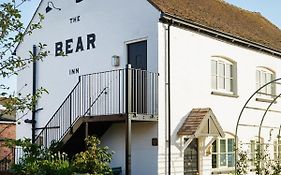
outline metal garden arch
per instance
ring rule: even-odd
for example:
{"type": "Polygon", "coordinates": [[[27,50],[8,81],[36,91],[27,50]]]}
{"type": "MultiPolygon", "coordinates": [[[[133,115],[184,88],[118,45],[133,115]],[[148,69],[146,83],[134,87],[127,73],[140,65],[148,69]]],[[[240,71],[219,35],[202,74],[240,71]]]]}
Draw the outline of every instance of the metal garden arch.
{"type": "MultiPolygon", "coordinates": [[[[248,106],[251,100],[258,94],[263,94],[261,91],[262,89],[271,84],[280,85],[281,85],[281,78],[277,78],[277,79],[271,81],[265,84],[256,90],[248,99],[241,110],[236,124],[235,135],[235,174],[237,174],[237,169],[238,153],[239,149],[238,142],[238,131],[242,117],[244,112],[249,106],[248,106]]],[[[258,130],[258,139],[259,145],[261,142],[261,136],[264,120],[270,110],[272,112],[277,112],[281,113],[281,111],[277,111],[271,110],[270,109],[275,102],[276,104],[277,99],[281,97],[281,93],[277,94],[268,105],[266,109],[265,109],[260,122],[258,130]]],[[[279,123],[280,127],[279,125],[278,137],[280,137],[281,129],[281,123],[279,123]]],[[[260,169],[261,167],[261,162],[258,162],[259,166],[260,169]]],[[[261,148],[259,148],[258,151],[261,152],[261,148]]]]}

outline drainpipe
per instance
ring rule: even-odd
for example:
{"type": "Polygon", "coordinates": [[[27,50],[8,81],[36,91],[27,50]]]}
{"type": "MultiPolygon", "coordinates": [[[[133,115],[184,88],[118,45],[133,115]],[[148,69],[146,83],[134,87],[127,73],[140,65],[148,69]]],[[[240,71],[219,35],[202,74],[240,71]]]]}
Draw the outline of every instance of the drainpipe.
{"type": "Polygon", "coordinates": [[[168,35],[167,42],[167,55],[166,59],[167,67],[167,82],[166,84],[168,93],[167,91],[167,110],[168,134],[167,142],[168,144],[168,175],[172,174],[171,173],[171,84],[170,67],[170,56],[171,58],[170,51],[170,28],[172,24],[172,21],[168,21],[168,28],[166,29],[168,33],[166,34],[168,35]]]}
{"type": "MultiPolygon", "coordinates": [[[[37,49],[36,45],[33,45],[33,57],[34,61],[33,59],[33,81],[32,79],[33,84],[32,89],[32,95],[34,96],[36,92],[36,82],[37,78],[36,71],[37,68],[36,59],[34,59],[35,58],[37,54],[37,49]]],[[[35,116],[36,111],[35,106],[36,108],[36,104],[34,104],[32,111],[32,121],[31,119],[32,125],[32,143],[35,143],[35,134],[36,122],[35,118],[36,114],[35,116]]]]}

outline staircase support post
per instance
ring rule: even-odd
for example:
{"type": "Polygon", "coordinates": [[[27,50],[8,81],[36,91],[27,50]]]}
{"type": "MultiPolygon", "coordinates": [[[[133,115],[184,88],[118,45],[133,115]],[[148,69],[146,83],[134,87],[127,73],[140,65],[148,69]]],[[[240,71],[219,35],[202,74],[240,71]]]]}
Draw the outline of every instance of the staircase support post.
{"type": "Polygon", "coordinates": [[[126,68],[126,104],[125,103],[126,109],[126,147],[125,154],[126,152],[125,158],[126,162],[125,163],[126,175],[131,175],[131,117],[130,119],[131,102],[132,96],[131,92],[132,86],[131,88],[132,82],[132,77],[130,68],[131,68],[130,64],[128,64],[126,68]]]}
{"type": "Polygon", "coordinates": [[[89,135],[89,125],[87,121],[85,124],[85,137],[86,139],[89,135]]]}
{"type": "Polygon", "coordinates": [[[131,117],[129,116],[127,116],[126,123],[126,175],[131,175],[131,117]]]}

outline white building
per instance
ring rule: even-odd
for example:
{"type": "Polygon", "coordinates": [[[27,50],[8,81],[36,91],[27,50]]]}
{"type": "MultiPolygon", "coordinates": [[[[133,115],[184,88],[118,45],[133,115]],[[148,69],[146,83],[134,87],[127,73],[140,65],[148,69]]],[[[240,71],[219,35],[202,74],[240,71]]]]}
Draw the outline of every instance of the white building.
{"type": "MultiPolygon", "coordinates": [[[[40,43],[47,44],[48,56],[41,61],[20,72],[18,79],[18,88],[27,84],[22,93],[32,93],[33,89],[43,87],[50,91],[38,101],[36,112],[27,114],[22,120],[28,119],[29,123],[22,122],[17,128],[17,138],[32,137],[32,118],[35,119],[33,138],[47,147],[53,139],[64,141],[64,151],[73,154],[83,149],[83,140],[86,135],[96,135],[102,140],[102,144],[108,146],[115,152],[111,167],[122,167],[122,174],[144,175],[167,174],[203,175],[214,174],[226,174],[234,170],[234,147],[236,123],[243,106],[253,92],[266,83],[281,76],[281,31],[258,13],[251,12],[238,8],[220,0],[180,0],[176,1],[160,0],[115,0],[102,1],[80,0],[42,0],[32,21],[37,22],[39,12],[45,16],[41,29],[34,31],[32,35],[26,36],[24,42],[19,45],[16,51],[18,56],[29,57],[29,50],[38,51],[34,46],[40,43]]],[[[275,145],[281,120],[278,109],[280,102],[271,103],[279,94],[278,84],[271,84],[261,90],[248,105],[241,118],[237,137],[241,146],[253,157],[256,144],[260,122],[266,108],[272,103],[271,109],[263,123],[262,134],[264,142],[268,142],[276,157],[278,150],[275,145]]]]}

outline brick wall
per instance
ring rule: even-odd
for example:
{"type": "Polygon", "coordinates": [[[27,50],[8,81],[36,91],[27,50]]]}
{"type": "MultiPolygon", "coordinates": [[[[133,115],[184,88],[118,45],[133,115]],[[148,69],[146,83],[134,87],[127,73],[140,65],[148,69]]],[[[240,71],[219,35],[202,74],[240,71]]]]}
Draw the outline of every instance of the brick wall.
{"type": "Polygon", "coordinates": [[[3,146],[4,142],[3,143],[3,139],[9,138],[10,139],[15,139],[16,137],[16,125],[13,123],[0,123],[0,160],[2,160],[2,158],[7,156],[11,151],[12,150],[8,148],[3,146]]]}

